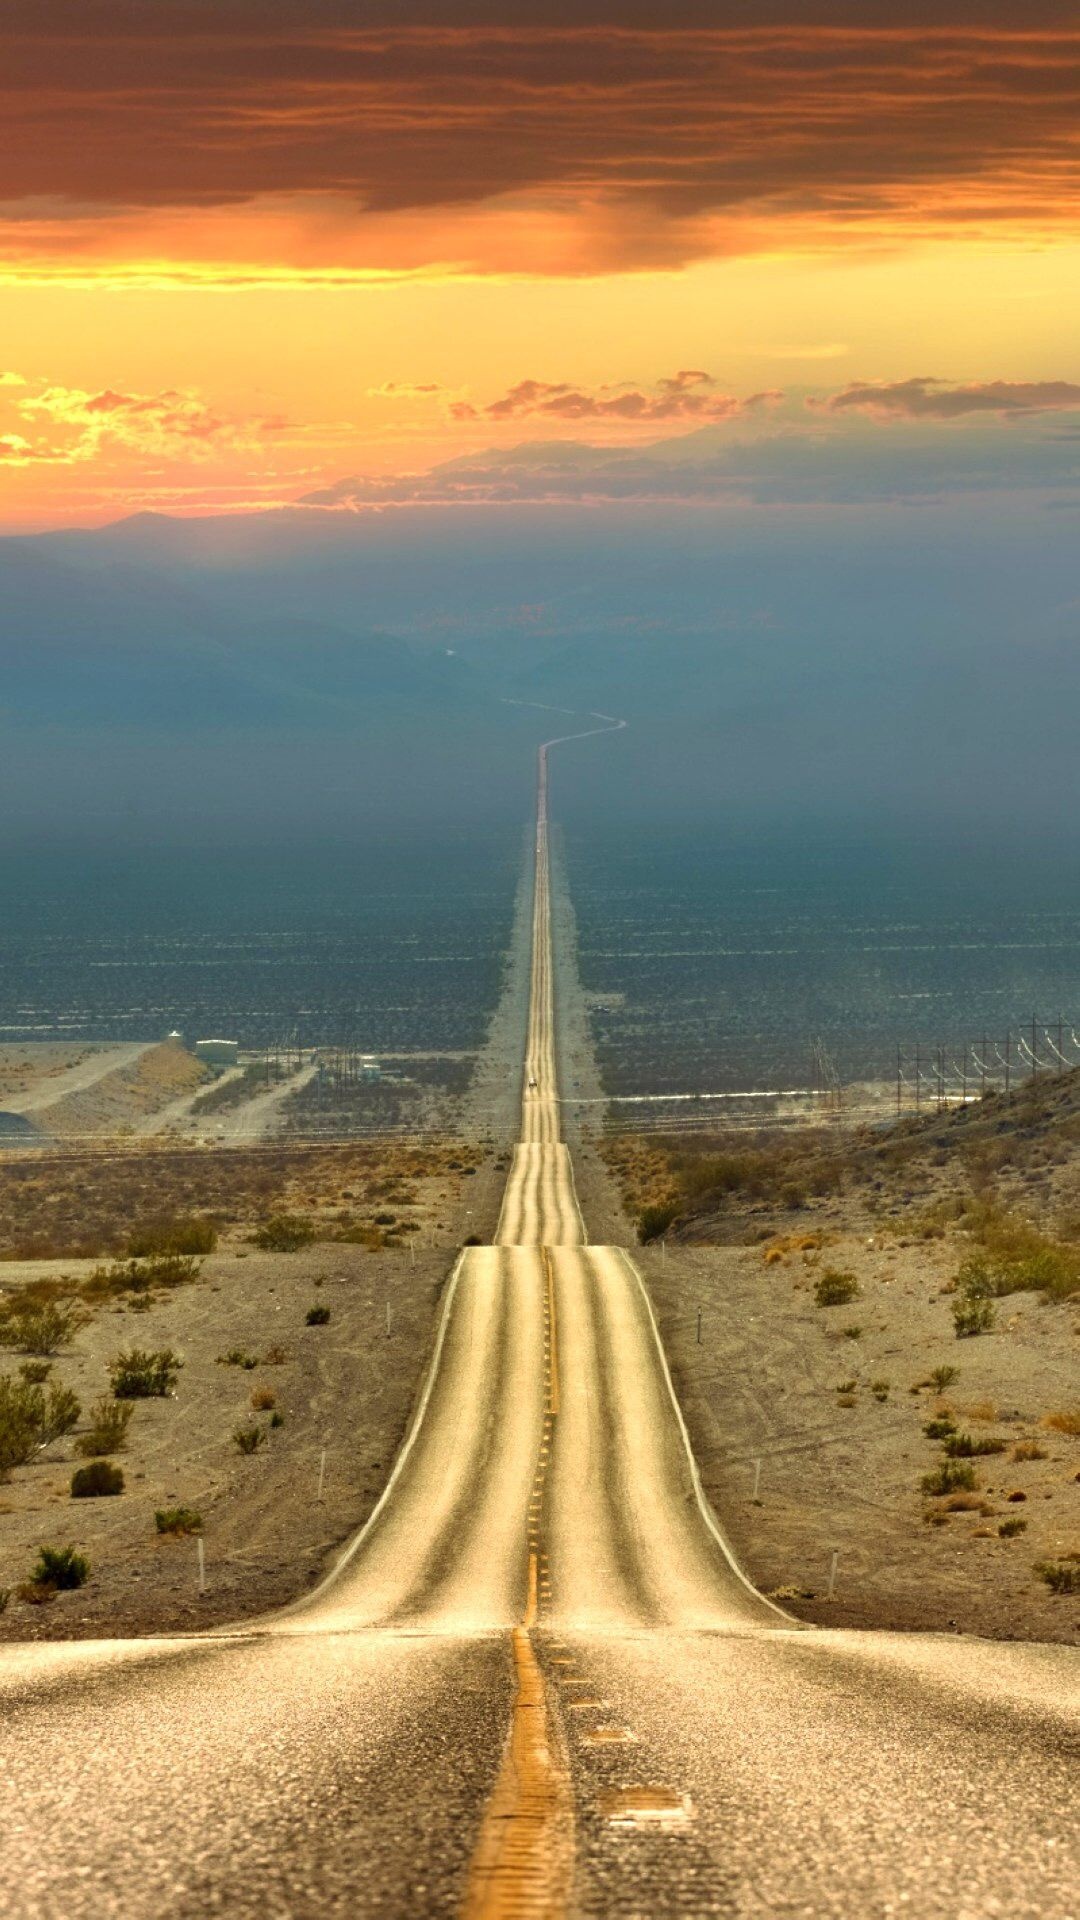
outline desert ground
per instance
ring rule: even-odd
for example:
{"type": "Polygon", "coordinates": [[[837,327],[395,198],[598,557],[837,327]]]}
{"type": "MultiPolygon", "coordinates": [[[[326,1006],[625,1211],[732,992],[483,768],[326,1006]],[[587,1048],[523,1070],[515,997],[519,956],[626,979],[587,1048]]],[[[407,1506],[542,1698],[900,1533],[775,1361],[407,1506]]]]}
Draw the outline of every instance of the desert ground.
{"type": "MultiPolygon", "coordinates": [[[[1067,1074],[1016,1097],[884,1128],[798,1129],[775,1135],[655,1137],[610,1131],[574,961],[573,913],[564,887],[556,886],[554,922],[565,1126],[592,1241],[638,1247],[706,1491],[751,1579],[807,1620],[1069,1642],[1080,1634],[1080,1599],[1050,1586],[1039,1567],[1076,1568],[1080,1537],[1080,1076],[1067,1074]],[[972,1264],[1004,1274],[980,1332],[959,1338],[953,1317],[972,1264]],[[819,1285],[839,1280],[842,1300],[819,1305],[819,1285]]],[[[528,892],[522,890],[500,1007],[470,1077],[444,1100],[442,1137],[305,1141],[294,1128],[254,1146],[135,1136],[106,1150],[70,1140],[0,1153],[0,1320],[26,1302],[55,1301],[75,1319],[58,1352],[36,1362],[81,1402],[78,1423],[0,1484],[0,1632],[10,1637],[81,1636],[248,1619],[309,1589],[371,1509],[385,1484],[430,1354],[439,1300],[461,1243],[492,1238],[521,1087],[516,1069],[528,989],[528,892]],[[128,1347],[172,1351],[182,1362],[167,1396],[137,1401],[123,1448],[110,1456],[125,1476],[119,1496],[73,1500],[70,1476],[84,1461],[91,1408],[109,1392],[108,1363],[128,1347]],[[134,1248],[170,1222],[215,1222],[217,1243],[181,1284],[125,1288],[115,1276],[134,1248]],[[71,1542],[91,1560],[90,1583],[43,1606],[22,1595],[38,1546],[71,1542]],[[292,1252],[259,1247],[258,1235],[284,1215],[309,1236],[292,1252]],[[155,1515],[180,1507],[200,1516],[195,1532],[159,1533],[155,1515]],[[207,1585],[199,1592],[197,1539],[202,1539],[207,1585]]],[[[36,1061],[10,1048],[0,1063],[12,1091],[90,1077],[63,1105],[93,1099],[108,1117],[119,1086],[132,1112],[151,1078],[164,1105],[158,1047],[100,1076],[97,1050],[55,1047],[36,1061]]],[[[8,1341],[0,1376],[14,1383],[35,1360],[8,1341]]]]}

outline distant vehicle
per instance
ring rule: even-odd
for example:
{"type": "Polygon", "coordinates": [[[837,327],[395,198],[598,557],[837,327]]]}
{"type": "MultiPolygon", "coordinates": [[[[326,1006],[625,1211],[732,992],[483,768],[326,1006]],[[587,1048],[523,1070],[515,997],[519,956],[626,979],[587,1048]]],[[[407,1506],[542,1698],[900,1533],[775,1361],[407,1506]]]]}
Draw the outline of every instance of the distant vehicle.
{"type": "Polygon", "coordinates": [[[528,1081],[528,1086],[530,1090],[536,1089],[538,1084],[536,1078],[531,1075],[528,1081]]]}

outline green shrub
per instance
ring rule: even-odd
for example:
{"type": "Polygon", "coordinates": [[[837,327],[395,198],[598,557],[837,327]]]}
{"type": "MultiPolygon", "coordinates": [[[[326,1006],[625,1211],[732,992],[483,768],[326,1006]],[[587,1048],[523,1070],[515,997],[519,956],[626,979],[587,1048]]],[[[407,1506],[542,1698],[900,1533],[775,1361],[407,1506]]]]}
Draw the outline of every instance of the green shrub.
{"type": "Polygon", "coordinates": [[[117,1355],[108,1365],[115,1399],[126,1400],[141,1398],[167,1397],[173,1392],[182,1362],[170,1348],[153,1352],[134,1348],[117,1355]]]}
{"type": "Polygon", "coordinates": [[[854,1324],[842,1328],[842,1335],[845,1339],[856,1341],[862,1337],[863,1330],[861,1325],[854,1324]]]}
{"type": "Polygon", "coordinates": [[[253,1455],[264,1441],[264,1430],[254,1425],[238,1426],[234,1431],[232,1438],[239,1452],[243,1455],[253,1455]]]}
{"type": "Polygon", "coordinates": [[[64,1548],[40,1547],[38,1560],[31,1574],[31,1586],[53,1592],[73,1590],[83,1587],[89,1576],[91,1563],[70,1544],[64,1548]]]}
{"type": "Polygon", "coordinates": [[[944,1392],[959,1377],[959,1368],[954,1365],[943,1365],[933,1369],[929,1377],[930,1383],[939,1393],[944,1392]]]}
{"type": "Polygon", "coordinates": [[[272,1413],[269,1425],[271,1429],[280,1429],[284,1424],[284,1417],[280,1410],[275,1409],[272,1413]]]}
{"type": "Polygon", "coordinates": [[[119,1495],[125,1486],[123,1470],[104,1459],[96,1459],[86,1466],[76,1469],[71,1477],[71,1498],[90,1498],[119,1495]]]}
{"type": "Polygon", "coordinates": [[[52,1370],[52,1362],[44,1360],[22,1362],[18,1370],[21,1380],[30,1385],[40,1385],[46,1382],[52,1370]]]}
{"type": "Polygon", "coordinates": [[[880,1379],[870,1382],[871,1392],[876,1400],[883,1402],[888,1399],[891,1383],[886,1379],[880,1379]]]}
{"type": "Polygon", "coordinates": [[[68,1342],[75,1324],[74,1310],[51,1301],[39,1305],[21,1304],[8,1313],[0,1325],[0,1339],[19,1352],[47,1357],[54,1355],[68,1342]]]}
{"type": "Polygon", "coordinates": [[[96,1402],[90,1413],[90,1428],[76,1442],[77,1451],[85,1457],[103,1456],[122,1450],[126,1444],[127,1432],[135,1411],[130,1403],[104,1397],[96,1402]]]}
{"type": "Polygon", "coordinates": [[[253,1237],[255,1244],[263,1250],[287,1252],[298,1250],[315,1240],[315,1229],[308,1217],[283,1213],[270,1217],[259,1226],[253,1237]]]}
{"type": "Polygon", "coordinates": [[[924,1424],[923,1431],[927,1438],[944,1441],[953,1436],[956,1431],[956,1423],[950,1415],[939,1415],[924,1424]]]}
{"type": "Polygon", "coordinates": [[[953,1302],[952,1315],[957,1338],[977,1337],[991,1330],[995,1322],[995,1312],[990,1298],[962,1296],[953,1302]]]}
{"type": "Polygon", "coordinates": [[[1068,1562],[1037,1562],[1034,1571],[1055,1594],[1071,1594],[1080,1592],[1080,1563],[1068,1562]]]}
{"type": "Polygon", "coordinates": [[[159,1534],[179,1537],[195,1534],[201,1531],[203,1524],[201,1515],[195,1510],[181,1506],[154,1512],[156,1529],[159,1534]]]}
{"type": "Polygon", "coordinates": [[[821,1308],[848,1304],[859,1295],[860,1290],[855,1275],[850,1272],[830,1268],[824,1270],[815,1282],[814,1295],[816,1304],[821,1308]]]}
{"type": "Polygon", "coordinates": [[[994,1437],[976,1437],[967,1432],[954,1432],[943,1436],[944,1451],[949,1458],[970,1458],[994,1455],[1004,1452],[1006,1447],[1005,1440],[994,1437]]]}
{"type": "Polygon", "coordinates": [[[217,1240],[216,1224],[211,1220],[196,1216],[177,1216],[146,1224],[135,1231],[128,1242],[128,1254],[135,1257],[167,1255],[207,1255],[214,1250],[217,1240]]]}
{"type": "Polygon", "coordinates": [[[322,1326],[329,1323],[331,1315],[328,1307],[321,1305],[315,1305],[308,1310],[305,1317],[305,1324],[309,1326],[322,1326]]]}
{"type": "Polygon", "coordinates": [[[947,1459],[923,1476],[920,1484],[923,1492],[931,1496],[938,1497],[959,1491],[973,1490],[976,1485],[975,1470],[968,1464],[947,1459]]]}
{"type": "Polygon", "coordinates": [[[223,1365],[236,1366],[246,1370],[254,1370],[258,1363],[258,1359],[239,1348],[232,1348],[226,1353],[217,1357],[217,1364],[223,1365]]]}
{"type": "Polygon", "coordinates": [[[646,1244],[662,1236],[677,1216],[679,1206],[674,1202],[646,1204],[640,1211],[637,1217],[637,1228],[639,1243],[646,1244]]]}
{"type": "Polygon", "coordinates": [[[1000,1523],[997,1530],[1000,1538],[1009,1539],[1017,1537],[1023,1533],[1027,1528],[1028,1523],[1026,1519],[1019,1517],[1010,1517],[1000,1523]]]}

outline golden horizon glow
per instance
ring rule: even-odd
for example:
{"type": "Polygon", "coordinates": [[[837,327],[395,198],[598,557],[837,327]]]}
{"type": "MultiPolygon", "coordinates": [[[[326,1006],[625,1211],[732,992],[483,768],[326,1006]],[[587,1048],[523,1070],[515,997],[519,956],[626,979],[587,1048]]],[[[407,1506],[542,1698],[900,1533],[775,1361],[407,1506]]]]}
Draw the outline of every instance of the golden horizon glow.
{"type": "Polygon", "coordinates": [[[7,385],[0,383],[0,518],[10,528],[106,518],[147,502],[181,512],[233,510],[300,496],[345,474],[410,472],[517,437],[629,445],[727,420],[733,432],[827,432],[828,417],[745,405],[757,395],[812,388],[820,397],[860,382],[1065,383],[1080,377],[1073,317],[1080,303],[1075,111],[1080,32],[989,4],[979,25],[932,10],[899,26],[867,0],[861,24],[814,21],[778,0],[772,21],[702,24],[689,0],[661,28],[628,20],[562,21],[441,25],[374,6],[362,28],[343,20],[336,0],[264,10],[256,0],[226,0],[207,26],[177,0],[158,0],[152,16],[119,0],[43,0],[43,13],[11,36],[0,133],[7,197],[0,209],[0,290],[7,385]],[[671,401],[670,384],[688,369],[708,376],[690,400],[671,401]]]}

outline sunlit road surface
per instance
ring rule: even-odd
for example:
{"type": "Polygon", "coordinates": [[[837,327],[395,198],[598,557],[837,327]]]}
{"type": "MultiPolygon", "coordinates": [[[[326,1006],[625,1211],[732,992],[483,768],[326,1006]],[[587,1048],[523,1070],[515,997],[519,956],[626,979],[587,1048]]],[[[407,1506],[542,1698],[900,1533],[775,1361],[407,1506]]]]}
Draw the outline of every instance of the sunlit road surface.
{"type": "Polygon", "coordinates": [[[641,1277],[624,1250],[588,1246],[559,1124],[548,894],[546,753],[540,755],[532,1000],[522,1094],[522,1141],[511,1169],[496,1246],[465,1250],[447,1287],[432,1362],[410,1430],[379,1508],[321,1588],[294,1607],[244,1630],[186,1639],[7,1647],[0,1658],[0,1914],[84,1916],[504,1915],[948,1916],[948,1920],[1060,1920],[1080,1914],[1076,1836],[1080,1742],[1080,1657],[1074,1651],[950,1638],[808,1631],[754,1592],[735,1565],[702,1495],[641,1277]]]}

